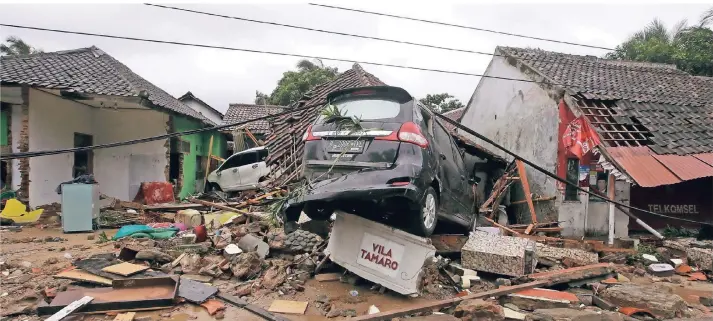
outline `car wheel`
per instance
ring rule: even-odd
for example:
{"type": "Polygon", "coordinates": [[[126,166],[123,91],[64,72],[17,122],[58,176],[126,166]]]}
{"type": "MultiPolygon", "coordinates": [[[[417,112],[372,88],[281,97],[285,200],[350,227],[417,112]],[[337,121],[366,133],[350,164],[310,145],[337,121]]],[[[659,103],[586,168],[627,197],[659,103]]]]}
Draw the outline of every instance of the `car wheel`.
{"type": "Polygon", "coordinates": [[[208,183],[206,187],[206,191],[209,192],[213,192],[222,191],[222,190],[218,184],[216,183],[208,183]]]}
{"type": "Polygon", "coordinates": [[[304,210],[305,214],[311,219],[321,221],[329,220],[334,212],[334,208],[324,203],[309,203],[305,205],[304,210]]]}
{"type": "Polygon", "coordinates": [[[412,233],[422,236],[430,236],[435,229],[437,221],[438,203],[437,195],[433,187],[429,187],[421,201],[419,208],[412,217],[411,229],[412,233]]]}

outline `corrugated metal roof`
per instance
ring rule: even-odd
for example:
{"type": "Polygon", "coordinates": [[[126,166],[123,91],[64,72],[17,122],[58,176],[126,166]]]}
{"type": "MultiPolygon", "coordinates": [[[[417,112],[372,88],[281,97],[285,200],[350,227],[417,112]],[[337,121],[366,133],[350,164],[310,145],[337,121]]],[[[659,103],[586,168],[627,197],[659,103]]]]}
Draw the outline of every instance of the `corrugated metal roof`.
{"type": "Polygon", "coordinates": [[[681,156],[677,155],[656,155],[649,147],[643,146],[638,147],[608,147],[606,150],[630,177],[639,185],[643,187],[651,187],[674,184],[693,179],[713,176],[713,153],[681,156]]]}
{"type": "Polygon", "coordinates": [[[703,154],[699,154],[693,155],[693,156],[706,163],[712,166],[713,166],[713,153],[707,153],[703,154]]]}
{"type": "Polygon", "coordinates": [[[678,177],[683,181],[695,179],[704,177],[713,176],[713,167],[706,163],[691,155],[679,156],[681,155],[652,155],[678,177]]]}
{"type": "Polygon", "coordinates": [[[651,187],[678,183],[682,181],[652,156],[649,148],[644,146],[640,147],[607,147],[606,150],[630,177],[639,185],[645,187],[651,187]]]}

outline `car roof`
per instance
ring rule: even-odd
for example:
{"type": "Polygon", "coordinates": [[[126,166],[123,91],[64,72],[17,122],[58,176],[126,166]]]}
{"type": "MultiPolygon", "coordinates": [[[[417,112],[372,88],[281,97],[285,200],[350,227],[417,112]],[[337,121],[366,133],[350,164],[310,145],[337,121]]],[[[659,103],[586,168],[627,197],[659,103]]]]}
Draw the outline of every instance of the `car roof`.
{"type": "Polygon", "coordinates": [[[235,153],[232,155],[231,156],[257,151],[261,150],[265,150],[268,148],[265,146],[258,146],[260,147],[256,147],[245,150],[235,153]]]}

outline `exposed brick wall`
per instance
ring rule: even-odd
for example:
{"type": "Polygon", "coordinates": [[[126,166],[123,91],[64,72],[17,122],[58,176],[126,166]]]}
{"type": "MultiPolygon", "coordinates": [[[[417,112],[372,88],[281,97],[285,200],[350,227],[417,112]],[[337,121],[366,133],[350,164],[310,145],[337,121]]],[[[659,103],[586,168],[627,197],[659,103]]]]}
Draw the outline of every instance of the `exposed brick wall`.
{"type": "MultiPolygon", "coordinates": [[[[166,156],[166,163],[164,171],[166,181],[170,183],[170,158],[171,148],[170,143],[171,139],[169,138],[170,139],[166,139],[164,146],[166,149],[165,158],[166,156]]],[[[167,119],[165,130],[166,128],[166,133],[172,133],[173,129],[172,116],[168,115],[168,121],[167,119]]]]}
{"type": "Polygon", "coordinates": [[[179,168],[178,177],[176,185],[176,190],[180,192],[182,190],[183,184],[183,169],[184,155],[182,152],[179,156],[178,166],[179,168]]]}
{"type": "MultiPolygon", "coordinates": [[[[29,86],[22,86],[22,95],[21,116],[22,117],[21,124],[20,138],[19,138],[17,147],[19,152],[29,152],[29,137],[30,133],[29,124],[29,86]]],[[[19,169],[21,181],[19,191],[22,196],[29,199],[29,188],[30,182],[29,178],[30,166],[30,158],[23,158],[19,160],[19,169]]]]}

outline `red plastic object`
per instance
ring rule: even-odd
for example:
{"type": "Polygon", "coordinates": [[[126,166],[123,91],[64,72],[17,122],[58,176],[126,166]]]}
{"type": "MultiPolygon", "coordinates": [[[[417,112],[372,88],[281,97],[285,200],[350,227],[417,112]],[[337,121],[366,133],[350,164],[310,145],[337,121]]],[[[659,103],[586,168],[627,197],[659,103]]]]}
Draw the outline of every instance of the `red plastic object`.
{"type": "Polygon", "coordinates": [[[634,307],[620,307],[618,311],[619,312],[628,316],[647,316],[652,318],[656,318],[656,316],[648,310],[634,307]]]}
{"type": "Polygon", "coordinates": [[[201,243],[207,240],[207,230],[204,225],[199,225],[194,228],[194,233],[196,236],[196,243],[201,243]]]}
{"type": "Polygon", "coordinates": [[[149,205],[165,203],[170,203],[175,202],[173,187],[172,183],[166,182],[143,182],[141,186],[141,191],[145,205],[149,205]]]}

